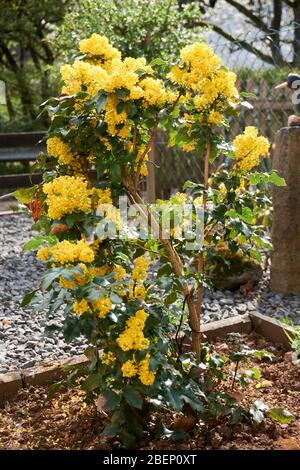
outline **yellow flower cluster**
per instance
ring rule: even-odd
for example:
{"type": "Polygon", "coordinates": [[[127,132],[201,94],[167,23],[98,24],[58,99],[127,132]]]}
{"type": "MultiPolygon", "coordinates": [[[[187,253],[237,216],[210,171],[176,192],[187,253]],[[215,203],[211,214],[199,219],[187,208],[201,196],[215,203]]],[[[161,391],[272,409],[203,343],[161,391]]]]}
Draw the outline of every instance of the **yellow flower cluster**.
{"type": "MultiPolygon", "coordinates": [[[[210,47],[203,43],[196,43],[182,48],[180,56],[184,66],[174,66],[168,75],[169,80],[185,88],[185,92],[180,98],[180,102],[185,104],[193,100],[193,104],[200,113],[199,120],[200,124],[205,117],[207,124],[214,125],[219,125],[223,118],[222,111],[228,102],[236,102],[238,97],[238,92],[235,86],[236,76],[233,72],[228,71],[220,66],[221,64],[220,58],[216,55],[210,47]],[[211,110],[209,114],[204,113],[208,108],[211,110]]],[[[186,152],[195,150],[195,143],[191,138],[191,143],[186,143],[183,148],[186,152]]],[[[186,113],[183,118],[186,120],[185,127],[191,127],[195,118],[187,119],[186,113]]]]}
{"type": "Polygon", "coordinates": [[[137,281],[142,281],[146,278],[149,265],[149,259],[145,256],[141,256],[137,258],[136,258],[134,262],[134,267],[132,273],[132,279],[136,280],[137,281]]]}
{"type": "Polygon", "coordinates": [[[105,36],[101,36],[98,34],[94,33],[90,38],[80,41],[80,52],[86,54],[90,54],[93,56],[98,56],[105,61],[110,61],[115,58],[120,59],[122,54],[115,48],[111,46],[108,40],[105,36]]]}
{"type": "Polygon", "coordinates": [[[84,89],[90,98],[101,90],[109,94],[104,110],[105,114],[104,119],[108,127],[108,131],[112,136],[117,135],[124,138],[130,137],[131,129],[128,120],[127,111],[123,110],[119,113],[117,108],[120,101],[115,94],[119,89],[124,91],[126,100],[140,100],[142,107],[161,105],[172,103],[176,98],[176,94],[165,88],[163,81],[153,77],[153,68],[147,64],[145,58],[133,58],[129,57],[122,60],[120,51],[111,46],[107,38],[94,33],[90,38],[80,42],[80,51],[88,56],[83,60],[77,60],[72,65],[68,64],[61,67],[61,76],[64,83],[62,94],[73,95],[84,89]]]}
{"type": "Polygon", "coordinates": [[[149,361],[150,357],[148,353],[145,358],[140,362],[139,367],[139,377],[141,381],[143,384],[148,386],[152,385],[155,379],[155,375],[156,375],[155,371],[151,372],[149,368],[149,361]]]}
{"type": "Polygon", "coordinates": [[[132,273],[132,280],[129,285],[129,298],[133,298],[141,300],[145,300],[147,292],[146,288],[143,286],[143,282],[146,278],[149,265],[149,260],[147,256],[140,256],[134,260],[134,265],[132,273]]]}
{"type": "Polygon", "coordinates": [[[188,89],[191,89],[195,91],[202,91],[200,87],[202,80],[210,76],[215,73],[221,62],[219,57],[215,55],[212,49],[204,43],[194,43],[183,48],[180,52],[180,57],[184,63],[184,67],[174,66],[168,76],[170,80],[183,86],[188,89]]]}
{"type": "Polygon", "coordinates": [[[42,247],[38,250],[37,255],[38,259],[39,259],[44,262],[49,260],[50,259],[52,254],[50,249],[47,247],[42,247]]]}
{"type": "Polygon", "coordinates": [[[73,163],[74,159],[73,155],[70,151],[68,146],[69,145],[64,142],[58,137],[52,137],[47,139],[47,151],[48,155],[54,157],[58,159],[59,164],[64,165],[70,165],[73,163]]]}
{"type": "Polygon", "coordinates": [[[127,377],[130,378],[138,374],[138,368],[136,363],[135,360],[128,360],[122,365],[121,370],[123,377],[127,377]]]}
{"type": "Polygon", "coordinates": [[[129,298],[143,300],[145,300],[147,294],[147,290],[146,289],[142,283],[137,283],[134,281],[132,281],[129,286],[129,298]]]}
{"type": "Polygon", "coordinates": [[[86,299],[83,299],[79,301],[75,301],[72,306],[74,312],[78,314],[82,314],[86,312],[89,308],[89,307],[88,303],[86,299]]]}
{"type": "Polygon", "coordinates": [[[244,133],[239,135],[233,140],[233,144],[235,155],[234,157],[236,161],[236,168],[242,172],[249,171],[253,168],[258,165],[260,156],[266,156],[268,153],[270,145],[268,140],[264,137],[258,135],[258,131],[254,126],[250,126],[245,129],[244,133]]]}
{"type": "Polygon", "coordinates": [[[148,348],[149,344],[149,340],[144,337],[143,331],[147,317],[148,317],[147,313],[143,310],[138,310],[131,318],[127,320],[126,325],[125,331],[117,338],[117,343],[120,348],[125,351],[134,350],[143,350],[148,348]]]}
{"type": "Polygon", "coordinates": [[[148,353],[143,360],[138,363],[134,359],[128,360],[122,365],[121,370],[124,377],[130,378],[138,375],[140,380],[144,385],[148,386],[152,385],[155,379],[156,371],[151,372],[149,368],[149,362],[150,356],[148,353]]]}
{"type": "Polygon", "coordinates": [[[62,89],[62,94],[71,95],[79,93],[82,89],[82,86],[86,88],[87,93],[91,96],[95,95],[100,89],[104,89],[108,79],[108,75],[105,69],[100,66],[91,64],[87,62],[76,60],[73,65],[67,64],[61,67],[60,72],[64,85],[62,89]]]}
{"type": "Polygon", "coordinates": [[[112,303],[110,299],[108,297],[104,296],[105,297],[102,297],[93,301],[92,304],[93,309],[95,310],[99,317],[100,318],[104,318],[112,308],[112,303]]]}
{"type": "Polygon", "coordinates": [[[106,365],[109,365],[115,362],[116,361],[116,357],[114,353],[110,351],[107,353],[102,353],[100,357],[101,362],[106,365]]]}
{"type": "MultiPolygon", "coordinates": [[[[90,263],[94,261],[94,253],[93,251],[85,240],[82,239],[76,243],[72,243],[68,240],[64,240],[58,243],[49,249],[49,257],[53,257],[53,262],[64,265],[70,263],[80,262],[85,263],[90,263]]],[[[45,252],[44,248],[40,248],[37,255],[39,259],[43,259],[45,255],[44,252],[45,252]]]]}
{"type": "Polygon", "coordinates": [[[96,205],[105,204],[112,204],[112,201],[111,192],[110,188],[100,189],[96,188],[92,188],[91,191],[92,196],[96,199],[96,205]]]}
{"type": "MultiPolygon", "coordinates": [[[[226,101],[236,101],[238,96],[238,92],[235,86],[236,78],[236,74],[232,72],[228,71],[224,69],[219,69],[213,76],[203,79],[199,85],[200,94],[197,94],[194,99],[194,104],[196,108],[200,111],[216,102],[216,100],[221,99],[226,99],[226,101]]],[[[217,115],[213,112],[213,120],[216,120],[217,115]]],[[[222,100],[220,103],[220,107],[222,107],[222,100]]]]}
{"type": "Polygon", "coordinates": [[[126,270],[121,266],[115,266],[113,269],[113,271],[115,274],[114,278],[117,280],[123,280],[126,276],[126,270]]]}
{"type": "Polygon", "coordinates": [[[90,210],[91,206],[90,191],[87,187],[87,181],[80,177],[68,176],[60,176],[52,181],[43,185],[43,192],[47,195],[48,213],[49,217],[53,219],[58,219],[70,213],[90,210]]]}

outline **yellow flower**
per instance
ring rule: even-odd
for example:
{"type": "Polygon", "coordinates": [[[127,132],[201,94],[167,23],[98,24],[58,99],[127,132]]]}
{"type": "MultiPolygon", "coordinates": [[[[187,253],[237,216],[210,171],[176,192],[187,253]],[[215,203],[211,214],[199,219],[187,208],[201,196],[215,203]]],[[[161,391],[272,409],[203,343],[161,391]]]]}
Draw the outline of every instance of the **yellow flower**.
{"type": "Polygon", "coordinates": [[[144,284],[137,284],[133,281],[132,281],[129,286],[129,298],[135,298],[141,300],[145,300],[147,291],[143,285],[144,284]]]}
{"type": "Polygon", "coordinates": [[[51,247],[51,252],[54,257],[55,263],[63,264],[72,263],[80,261],[84,263],[89,263],[94,261],[94,253],[85,240],[82,239],[76,243],[72,243],[68,240],[64,240],[51,247]]]}
{"type": "Polygon", "coordinates": [[[73,162],[74,158],[73,154],[71,153],[69,149],[68,144],[64,143],[59,137],[52,137],[47,139],[47,151],[48,155],[57,158],[60,164],[63,165],[69,165],[73,162]]]}
{"type": "Polygon", "coordinates": [[[138,368],[134,360],[127,360],[122,366],[121,368],[122,374],[124,377],[128,377],[129,378],[134,376],[137,375],[138,371],[138,368]]]}
{"type": "Polygon", "coordinates": [[[148,317],[147,313],[143,310],[138,310],[135,315],[128,319],[126,323],[126,327],[124,331],[116,340],[118,345],[121,349],[125,351],[134,350],[140,350],[147,349],[150,343],[148,339],[144,337],[143,331],[147,317],[148,317]]]}
{"type": "Polygon", "coordinates": [[[37,255],[37,257],[42,261],[48,261],[51,256],[51,250],[47,247],[42,247],[38,250],[37,255]]]}
{"type": "Polygon", "coordinates": [[[194,43],[196,44],[189,45],[183,48],[180,53],[180,56],[185,66],[181,68],[178,66],[173,67],[168,75],[169,80],[184,86],[188,89],[198,90],[201,82],[204,78],[209,77],[216,71],[221,62],[219,57],[215,55],[212,49],[204,43],[194,43]]]}
{"type": "Polygon", "coordinates": [[[110,351],[107,353],[102,353],[102,355],[100,357],[101,362],[106,365],[109,365],[115,362],[116,361],[116,357],[114,353],[110,351]]]}
{"type": "Polygon", "coordinates": [[[109,265],[106,264],[100,267],[92,267],[90,271],[92,275],[100,276],[104,276],[110,272],[110,268],[109,265]]]}
{"type": "Polygon", "coordinates": [[[249,171],[259,164],[259,160],[260,156],[266,156],[268,153],[270,145],[268,140],[264,137],[258,135],[258,131],[254,126],[250,126],[245,129],[244,133],[237,136],[233,141],[233,145],[235,154],[234,157],[236,161],[236,168],[241,171],[245,172],[249,171]]]}
{"type": "Polygon", "coordinates": [[[78,314],[82,314],[86,312],[89,308],[88,301],[87,303],[86,299],[83,299],[79,301],[75,301],[72,306],[74,312],[78,314]]]}
{"type": "Polygon", "coordinates": [[[134,262],[134,267],[132,273],[132,279],[139,281],[141,281],[145,279],[147,275],[147,271],[149,266],[149,261],[147,257],[145,256],[141,256],[137,258],[136,258],[134,262]]]}
{"type": "Polygon", "coordinates": [[[59,282],[60,286],[63,288],[68,289],[72,289],[76,287],[76,283],[74,281],[70,281],[63,277],[60,277],[59,282]]]}
{"type": "Polygon", "coordinates": [[[156,371],[151,372],[149,369],[149,362],[150,356],[148,353],[145,358],[139,363],[139,372],[138,370],[140,380],[144,385],[148,386],[152,385],[155,379],[156,373],[156,371]]]}
{"type": "Polygon", "coordinates": [[[99,317],[100,318],[104,318],[107,314],[112,308],[112,304],[110,299],[107,297],[104,297],[97,299],[92,302],[92,306],[93,308],[97,313],[99,317]]]}
{"type": "Polygon", "coordinates": [[[121,53],[109,43],[108,39],[104,36],[94,33],[90,38],[80,41],[79,46],[81,53],[91,54],[97,56],[99,56],[105,60],[105,61],[115,59],[113,58],[121,59],[121,53]]]}
{"type": "Polygon", "coordinates": [[[219,125],[223,118],[222,114],[220,112],[216,111],[211,111],[208,118],[208,122],[211,124],[219,125]]]}
{"type": "Polygon", "coordinates": [[[186,152],[191,152],[195,150],[197,142],[192,140],[191,142],[187,143],[185,143],[182,147],[182,149],[186,152]]]}
{"type": "Polygon", "coordinates": [[[53,219],[59,219],[68,214],[81,211],[85,212],[90,210],[91,206],[90,191],[87,187],[87,181],[80,177],[68,176],[61,176],[43,185],[43,192],[47,195],[48,213],[49,217],[53,219]]]}
{"type": "Polygon", "coordinates": [[[126,270],[121,266],[115,266],[113,269],[113,270],[115,274],[114,278],[117,280],[123,280],[126,276],[126,270]]]}

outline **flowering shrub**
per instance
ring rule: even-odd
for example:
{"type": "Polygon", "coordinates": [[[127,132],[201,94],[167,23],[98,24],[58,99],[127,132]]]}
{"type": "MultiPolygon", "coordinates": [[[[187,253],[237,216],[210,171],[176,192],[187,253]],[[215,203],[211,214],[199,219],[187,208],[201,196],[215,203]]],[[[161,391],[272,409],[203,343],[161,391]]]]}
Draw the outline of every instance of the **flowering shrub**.
{"type": "MultiPolygon", "coordinates": [[[[61,70],[63,85],[61,97],[49,99],[45,106],[52,118],[47,137],[48,160],[41,154],[38,163],[44,173],[43,183],[28,193],[29,200],[39,201],[36,227],[44,233],[27,244],[26,249],[38,249],[37,256],[48,265],[39,290],[25,296],[24,305],[30,301],[37,308],[47,309],[51,317],[62,307],[65,312],[64,335],[67,342],[83,334],[91,344],[85,353],[90,361],[85,380],[81,384],[90,399],[103,394],[106,410],[112,412],[111,426],[104,432],[122,437],[126,446],[134,446],[137,439],[142,436],[146,414],[154,407],[166,407],[175,411],[186,410],[199,413],[203,420],[218,408],[218,415],[231,415],[236,401],[227,394],[228,403],[224,405],[225,392],[206,392],[203,375],[204,359],[210,368],[223,366],[224,359],[209,355],[206,348],[201,350],[201,322],[202,290],[207,280],[205,274],[205,262],[220,256],[220,246],[260,260],[260,248],[270,246],[264,231],[256,222],[261,210],[270,204],[264,190],[267,183],[284,184],[275,172],[268,174],[253,170],[268,152],[269,143],[250,126],[230,144],[224,140],[220,127],[228,125],[228,118],[236,113],[241,100],[235,87],[236,76],[221,65],[220,60],[207,45],[198,42],[182,49],[178,63],[171,68],[160,59],[148,64],[144,58],[122,58],[121,52],[112,46],[105,37],[94,34],[80,43],[80,55],[73,64],[64,65],[61,70]],[[204,165],[204,182],[187,181],[183,189],[169,200],[160,202],[172,216],[170,239],[164,235],[161,218],[141,198],[140,184],[147,172],[149,153],[158,126],[168,130],[171,145],[177,145],[187,151],[198,149],[204,165]],[[134,239],[130,236],[112,239],[97,236],[97,227],[101,220],[123,229],[119,209],[113,202],[125,192],[140,210],[147,223],[155,229],[157,237],[134,239]],[[187,246],[175,220],[177,208],[189,202],[204,208],[204,246],[187,246]],[[191,352],[184,352],[179,332],[184,315],[187,306],[187,338],[191,335],[191,352]],[[210,175],[209,167],[218,157],[222,157],[217,171],[210,175]],[[152,272],[159,261],[158,273],[152,272]],[[219,406],[210,406],[210,399],[219,406]],[[99,209],[105,205],[104,215],[99,209]]],[[[75,382],[80,370],[72,372],[70,380],[75,382]]]]}

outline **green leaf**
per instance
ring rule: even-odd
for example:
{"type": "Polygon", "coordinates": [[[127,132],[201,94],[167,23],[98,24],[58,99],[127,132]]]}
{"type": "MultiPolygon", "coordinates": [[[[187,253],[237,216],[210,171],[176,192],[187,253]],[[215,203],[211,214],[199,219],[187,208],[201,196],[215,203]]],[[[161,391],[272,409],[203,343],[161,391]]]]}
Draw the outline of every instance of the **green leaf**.
{"type": "Polygon", "coordinates": [[[261,373],[259,369],[255,367],[254,367],[250,369],[246,369],[245,372],[246,377],[247,377],[252,380],[259,380],[261,376],[261,373]]]}
{"type": "Polygon", "coordinates": [[[50,399],[59,391],[63,384],[63,381],[59,381],[54,383],[48,388],[47,399],[50,399]]]}
{"type": "Polygon", "coordinates": [[[231,418],[230,422],[231,424],[235,424],[239,423],[244,419],[245,415],[245,410],[241,407],[236,407],[231,409],[231,418]]]}
{"type": "Polygon", "coordinates": [[[43,275],[42,280],[42,287],[46,290],[50,287],[54,280],[56,280],[61,275],[62,271],[59,267],[58,269],[54,269],[43,275]]]}
{"type": "Polygon", "coordinates": [[[269,179],[270,182],[277,186],[286,186],[286,182],[285,182],[284,178],[280,177],[277,173],[277,172],[273,170],[270,174],[269,179]]]}
{"type": "Polygon", "coordinates": [[[264,417],[264,411],[265,413],[268,409],[268,406],[266,405],[261,401],[260,400],[256,400],[253,404],[249,411],[255,424],[259,424],[263,421],[264,417]]]}
{"type": "Polygon", "coordinates": [[[243,207],[242,212],[242,219],[247,223],[251,224],[253,222],[253,218],[254,216],[252,210],[248,207],[243,207]]]}
{"type": "Polygon", "coordinates": [[[182,395],[183,400],[187,403],[196,411],[203,413],[205,410],[203,404],[195,397],[189,396],[185,394],[182,395]]]}
{"type": "Polygon", "coordinates": [[[118,89],[115,93],[117,98],[119,99],[123,99],[127,97],[129,94],[130,93],[128,89],[118,89]]]}
{"type": "Polygon", "coordinates": [[[187,189],[195,189],[200,187],[201,186],[197,183],[193,182],[189,180],[185,182],[183,186],[183,190],[185,191],[187,189]]]}
{"type": "Polygon", "coordinates": [[[12,195],[15,199],[24,204],[26,204],[30,203],[33,199],[37,189],[37,188],[36,184],[35,186],[28,188],[20,189],[13,192],[12,195]]]}
{"type": "Polygon", "coordinates": [[[99,115],[105,105],[107,101],[108,97],[109,96],[100,96],[100,97],[97,101],[96,106],[96,110],[99,115]]]}
{"type": "Polygon", "coordinates": [[[66,341],[66,342],[70,342],[77,337],[80,336],[81,331],[79,323],[79,319],[76,317],[69,317],[64,321],[63,334],[66,341]]]}
{"type": "Polygon", "coordinates": [[[113,423],[112,425],[105,427],[105,428],[102,433],[102,434],[106,436],[113,437],[117,435],[120,431],[121,427],[120,427],[119,423],[113,423]]]}
{"type": "Polygon", "coordinates": [[[174,303],[176,301],[177,297],[177,292],[175,291],[171,291],[167,297],[166,297],[165,301],[165,305],[169,305],[174,303]]]}
{"type": "Polygon", "coordinates": [[[271,173],[267,173],[255,172],[249,174],[249,181],[251,185],[256,185],[260,183],[272,183],[276,185],[277,186],[286,186],[285,180],[279,176],[275,170],[272,170],[271,173]]]}
{"type": "Polygon", "coordinates": [[[127,387],[124,391],[124,397],[128,404],[133,407],[138,409],[142,409],[143,404],[143,400],[142,395],[138,392],[132,387],[127,387]]]}
{"type": "Polygon", "coordinates": [[[121,304],[122,302],[122,298],[115,293],[111,293],[110,295],[110,299],[113,304],[121,304]]]}
{"type": "Polygon", "coordinates": [[[294,415],[287,410],[286,410],[282,408],[271,408],[270,410],[269,408],[268,414],[272,419],[281,423],[289,423],[294,421],[295,419],[294,415]]]}
{"type": "Polygon", "coordinates": [[[262,256],[260,252],[257,250],[251,249],[248,251],[250,256],[254,259],[260,263],[262,262],[262,256]]]}
{"type": "Polygon", "coordinates": [[[111,411],[118,407],[118,404],[119,406],[121,400],[121,396],[110,389],[107,389],[104,393],[103,395],[105,399],[106,400],[105,407],[107,411],[111,411]]]}
{"type": "Polygon", "coordinates": [[[28,241],[28,242],[23,245],[23,251],[26,251],[35,250],[45,243],[48,243],[50,246],[56,243],[57,240],[55,236],[38,236],[33,239],[28,241]]]}
{"type": "Polygon", "coordinates": [[[182,404],[181,396],[173,389],[171,387],[167,389],[167,397],[172,410],[176,411],[180,411],[181,410],[183,405],[182,404]]]}
{"type": "Polygon", "coordinates": [[[100,387],[102,384],[103,379],[102,378],[101,374],[98,372],[94,372],[90,374],[82,385],[81,388],[85,391],[89,392],[95,389],[100,387]]]}
{"type": "Polygon", "coordinates": [[[21,307],[23,307],[23,308],[27,306],[35,296],[38,291],[39,290],[36,290],[26,293],[21,303],[21,307]]]}

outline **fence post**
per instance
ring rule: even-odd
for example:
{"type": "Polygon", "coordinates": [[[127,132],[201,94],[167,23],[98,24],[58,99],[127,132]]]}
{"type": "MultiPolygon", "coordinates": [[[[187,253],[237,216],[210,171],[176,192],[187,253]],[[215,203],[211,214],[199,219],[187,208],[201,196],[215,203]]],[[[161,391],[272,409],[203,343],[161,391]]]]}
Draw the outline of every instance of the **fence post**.
{"type": "Polygon", "coordinates": [[[300,193],[299,189],[300,185],[300,127],[292,127],[288,128],[282,128],[277,134],[275,146],[275,153],[273,159],[273,168],[286,180],[286,187],[279,187],[273,186],[272,191],[274,212],[273,217],[272,231],[273,249],[271,260],[271,277],[270,284],[271,290],[284,293],[300,293],[300,193]]]}

